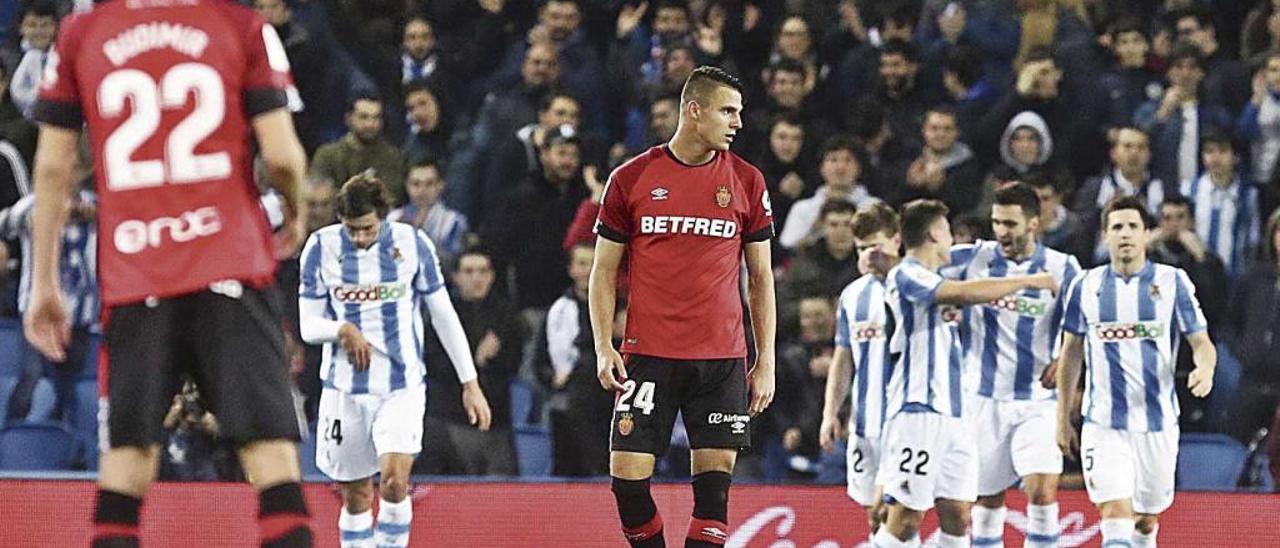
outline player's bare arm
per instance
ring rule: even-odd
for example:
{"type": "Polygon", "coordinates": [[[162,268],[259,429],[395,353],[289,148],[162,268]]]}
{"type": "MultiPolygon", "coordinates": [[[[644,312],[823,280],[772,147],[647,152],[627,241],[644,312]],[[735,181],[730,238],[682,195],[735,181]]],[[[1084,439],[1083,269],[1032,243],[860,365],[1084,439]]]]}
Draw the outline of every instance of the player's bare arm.
{"type": "Polygon", "coordinates": [[[620,355],[612,343],[616,296],[617,273],[626,245],[603,238],[597,238],[593,265],[589,279],[589,298],[590,316],[597,359],[598,379],[605,390],[624,390],[620,381],[626,377],[625,365],[620,355]]]}
{"type": "Polygon", "coordinates": [[[848,348],[837,346],[834,351],[826,381],[822,419],[819,434],[820,445],[824,451],[832,451],[836,440],[846,434],[838,417],[839,410],[849,393],[849,385],[851,384],[852,354],[848,348]]]}
{"type": "Polygon", "coordinates": [[[1058,290],[1058,284],[1050,273],[1040,273],[1027,276],[1013,276],[1002,278],[990,278],[975,280],[958,281],[948,280],[940,284],[935,295],[935,302],[942,304],[963,305],[971,305],[989,302],[1024,289],[1044,289],[1056,294],[1058,290]]]}
{"type": "Polygon", "coordinates": [[[771,262],[771,253],[769,241],[753,242],[745,245],[745,255],[748,274],[748,297],[756,348],[756,362],[749,372],[749,387],[750,391],[749,412],[753,415],[763,412],[773,401],[775,386],[776,297],[771,262]]]}
{"type": "Polygon", "coordinates": [[[291,113],[285,108],[277,108],[255,116],[252,120],[252,126],[260,146],[261,156],[266,167],[269,181],[284,201],[286,219],[276,238],[277,257],[288,257],[293,255],[306,238],[304,202],[301,198],[302,182],[306,172],[306,155],[294,129],[291,113]]]}
{"type": "Polygon", "coordinates": [[[1057,410],[1058,424],[1058,442],[1063,455],[1073,459],[1078,452],[1079,440],[1073,421],[1078,403],[1078,388],[1084,360],[1084,339],[1074,333],[1064,332],[1063,336],[1061,354],[1057,364],[1058,406],[1057,410]]]}
{"type": "Polygon", "coordinates": [[[68,217],[70,199],[74,185],[73,177],[76,169],[76,150],[79,132],[47,124],[41,124],[34,168],[36,202],[32,213],[33,277],[29,309],[24,319],[25,336],[38,350],[52,361],[59,362],[65,360],[65,350],[70,340],[70,325],[58,276],[58,263],[63,231],[68,217]]]}
{"type": "Polygon", "coordinates": [[[1212,389],[1214,374],[1217,362],[1217,355],[1216,348],[1207,331],[1203,330],[1187,336],[1188,343],[1192,347],[1194,368],[1188,376],[1188,387],[1194,396],[1201,398],[1206,397],[1212,389]]]}

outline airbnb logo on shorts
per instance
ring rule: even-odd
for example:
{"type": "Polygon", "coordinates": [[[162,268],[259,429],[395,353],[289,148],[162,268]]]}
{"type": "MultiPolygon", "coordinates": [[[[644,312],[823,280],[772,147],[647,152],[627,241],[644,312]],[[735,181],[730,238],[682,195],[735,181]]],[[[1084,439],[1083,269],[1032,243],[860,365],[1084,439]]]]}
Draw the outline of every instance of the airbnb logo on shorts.
{"type": "Polygon", "coordinates": [[[1107,341],[1113,341],[1139,339],[1157,339],[1165,333],[1163,327],[1157,323],[1125,323],[1114,322],[1110,323],[1095,324],[1095,332],[1100,340],[1107,341]]]}
{"type": "Polygon", "coordinates": [[[119,223],[115,228],[113,235],[113,242],[117,250],[125,254],[136,254],[148,248],[158,248],[163,244],[166,237],[175,243],[183,243],[218,233],[223,227],[218,209],[212,205],[185,212],[176,217],[161,217],[148,221],[130,219],[119,223]]]}

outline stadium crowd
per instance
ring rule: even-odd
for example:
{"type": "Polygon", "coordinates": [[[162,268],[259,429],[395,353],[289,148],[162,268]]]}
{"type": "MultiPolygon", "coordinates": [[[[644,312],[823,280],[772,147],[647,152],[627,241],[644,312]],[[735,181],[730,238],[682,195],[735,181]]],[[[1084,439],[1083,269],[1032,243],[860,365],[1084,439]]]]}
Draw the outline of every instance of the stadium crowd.
{"type": "MultiPolygon", "coordinates": [[[[1092,267],[1107,257],[1098,237],[1101,207],[1118,194],[1139,196],[1159,221],[1152,256],[1189,272],[1222,358],[1218,387],[1208,400],[1193,399],[1179,381],[1183,432],[1226,432],[1259,456],[1280,448],[1280,381],[1280,1],[1172,0],[648,0],[253,0],[284,42],[299,96],[294,122],[311,162],[305,193],[309,231],[336,222],[332,201],[342,182],[370,171],[394,192],[392,219],[422,227],[435,243],[495,421],[488,433],[468,427],[455,376],[439,343],[428,341],[428,407],[423,447],[415,473],[513,476],[525,470],[529,436],[550,443],[550,473],[562,476],[606,476],[611,395],[599,388],[586,301],[596,218],[609,172],[632,156],[669,139],[677,127],[680,87],[695,66],[712,63],[740,76],[747,87],[744,126],[732,149],[762,170],[772,197],[779,304],[778,393],[775,405],[753,423],[753,446],[738,474],[763,481],[843,481],[844,451],[823,454],[818,439],[825,380],[834,346],[835,298],[858,275],[852,225],[855,209],[879,201],[898,207],[914,198],[939,198],[953,211],[957,244],[987,237],[993,191],[1007,180],[1032,184],[1041,198],[1041,241],[1092,267]]],[[[85,186],[64,239],[64,284],[75,293],[76,329],[68,364],[47,364],[22,339],[14,321],[0,351],[0,410],[9,424],[54,421],[76,430],[81,449],[71,467],[92,468],[96,322],[92,185],[85,186]]],[[[30,111],[60,18],[89,1],[23,0],[0,9],[0,231],[4,289],[0,315],[18,319],[23,309],[35,130],[30,111]]],[[[186,390],[175,399],[163,474],[174,479],[234,479],[240,474],[217,443],[216,419],[199,408],[199,395],[186,390]]],[[[296,331],[297,258],[280,264],[300,424],[314,424],[320,391],[320,348],[303,344],[296,331]]],[[[673,451],[658,469],[669,477],[688,474],[679,429],[673,451]]],[[[1245,488],[1263,482],[1260,464],[1242,478],[1245,488]]]]}

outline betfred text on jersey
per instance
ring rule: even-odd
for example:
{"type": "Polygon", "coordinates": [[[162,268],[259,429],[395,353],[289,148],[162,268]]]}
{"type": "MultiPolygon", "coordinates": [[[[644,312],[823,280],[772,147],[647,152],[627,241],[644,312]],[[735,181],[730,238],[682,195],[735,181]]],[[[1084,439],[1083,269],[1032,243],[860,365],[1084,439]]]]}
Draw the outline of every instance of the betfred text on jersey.
{"type": "Polygon", "coordinates": [[[1164,328],[1158,323],[1153,322],[1145,323],[1134,323],[1112,322],[1095,324],[1094,329],[1099,338],[1104,341],[1113,341],[1143,339],[1157,339],[1164,335],[1164,328]]]}
{"type": "Polygon", "coordinates": [[[987,306],[996,309],[1006,311],[1013,312],[1019,315],[1038,317],[1043,316],[1047,313],[1048,305],[1044,302],[1020,296],[1011,295],[987,303],[987,306]]]}
{"type": "Polygon", "coordinates": [[[641,234],[689,234],[723,238],[727,239],[732,238],[737,234],[737,223],[731,220],[684,216],[642,216],[640,230],[641,234]]]}
{"type": "Polygon", "coordinates": [[[334,288],[331,292],[333,298],[337,301],[345,303],[360,303],[390,301],[401,299],[407,294],[406,284],[402,283],[397,284],[355,285],[345,285],[334,288]]]}
{"type": "Polygon", "coordinates": [[[125,254],[136,254],[148,248],[160,248],[164,243],[165,237],[175,243],[183,243],[218,233],[222,228],[221,217],[217,208],[212,206],[208,206],[185,212],[176,217],[161,217],[147,221],[131,219],[123,221],[116,226],[113,235],[113,242],[117,250],[125,254]]]}

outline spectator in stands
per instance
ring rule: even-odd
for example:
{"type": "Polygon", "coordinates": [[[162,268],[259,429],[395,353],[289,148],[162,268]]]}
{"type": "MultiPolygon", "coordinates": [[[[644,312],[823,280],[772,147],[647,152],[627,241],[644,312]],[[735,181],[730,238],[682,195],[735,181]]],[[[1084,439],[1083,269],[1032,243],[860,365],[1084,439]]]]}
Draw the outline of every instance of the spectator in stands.
{"type": "Polygon", "coordinates": [[[424,15],[413,15],[404,24],[400,58],[401,64],[401,83],[406,84],[418,80],[425,80],[450,85],[459,79],[460,75],[456,57],[439,50],[434,24],[424,15]]]}
{"type": "Polygon", "coordinates": [[[961,139],[969,140],[979,138],[978,124],[983,114],[993,107],[999,97],[999,93],[982,71],[981,61],[970,47],[958,46],[949,49],[944,60],[943,75],[943,84],[950,99],[954,102],[961,139]]]}
{"type": "Polygon", "coordinates": [[[779,116],[786,115],[791,116],[804,127],[804,133],[816,142],[821,142],[833,132],[834,128],[828,121],[819,105],[814,102],[810,89],[805,86],[805,66],[798,61],[785,58],[770,65],[765,73],[766,85],[766,96],[764,104],[747,112],[747,120],[744,124],[743,138],[736,148],[746,157],[758,157],[768,145],[770,122],[779,116]]]}
{"type": "Polygon", "coordinates": [[[1014,59],[1019,52],[1021,24],[1017,18],[1016,0],[977,0],[961,2],[954,2],[947,0],[927,0],[921,10],[915,36],[917,42],[927,51],[938,51],[957,46],[971,47],[976,51],[983,64],[983,72],[990,82],[1004,82],[1009,78],[1014,59]]]}
{"type": "Polygon", "coordinates": [[[1105,123],[1111,132],[1118,128],[1131,125],[1134,114],[1143,103],[1160,98],[1164,93],[1163,74],[1151,69],[1148,63],[1148,54],[1150,50],[1150,40],[1143,24],[1134,17],[1125,17],[1111,24],[1107,31],[1108,44],[1114,59],[1112,67],[1102,75],[1098,83],[1106,95],[1106,106],[1105,123]]]}
{"type": "Polygon", "coordinates": [[[1101,211],[1110,200],[1118,195],[1137,196],[1147,207],[1152,216],[1159,217],[1161,203],[1167,198],[1179,194],[1177,181],[1165,182],[1157,177],[1149,170],[1152,154],[1149,137],[1145,131],[1133,126],[1122,126],[1114,130],[1109,152],[1110,164],[1103,175],[1091,177],[1077,190],[1072,210],[1082,216],[1083,234],[1087,238],[1085,248],[1088,254],[1079,257],[1083,265],[1094,265],[1104,261],[1107,256],[1105,244],[1101,242],[1101,211]]]}
{"type": "Polygon", "coordinates": [[[789,270],[779,283],[779,316],[784,318],[794,313],[796,300],[803,295],[838,295],[843,288],[858,277],[853,232],[853,218],[858,206],[848,201],[833,199],[822,205],[819,224],[820,238],[800,248],[789,270]]]}
{"type": "Polygon", "coordinates": [[[311,174],[306,178],[302,191],[307,213],[306,225],[308,235],[318,229],[337,222],[335,205],[336,185],[331,180],[315,174],[311,174]]]}
{"type": "Polygon", "coordinates": [[[1257,2],[1247,15],[1240,32],[1241,43],[1240,48],[1241,57],[1248,66],[1255,69],[1265,64],[1267,58],[1272,54],[1280,51],[1280,10],[1277,10],[1277,2],[1270,0],[1257,2]]]}
{"type": "Polygon", "coordinates": [[[442,265],[447,269],[463,249],[468,231],[468,225],[466,217],[442,202],[440,198],[447,185],[443,170],[437,161],[426,157],[408,166],[405,188],[409,199],[404,206],[391,211],[386,220],[405,222],[423,230],[435,245],[442,265]]]}
{"type": "Polygon", "coordinates": [[[159,479],[166,481],[202,481],[237,482],[245,480],[232,443],[219,437],[219,424],[215,416],[207,410],[194,383],[187,381],[180,392],[174,396],[172,404],[161,424],[167,435],[158,472],[159,479]]]}
{"type": "MultiPolygon", "coordinates": [[[[648,26],[644,22],[646,13],[650,7],[649,3],[623,5],[616,18],[614,40],[609,44],[608,69],[615,111],[620,112],[651,98],[646,90],[669,87],[663,83],[667,69],[667,55],[674,47],[693,48],[692,16],[685,0],[656,0],[652,5],[653,16],[648,26]]],[[[678,95],[680,80],[675,90],[678,95]]]]}
{"type": "Polygon", "coordinates": [[[361,95],[351,101],[346,114],[347,134],[338,140],[321,146],[312,159],[311,172],[335,182],[343,181],[370,169],[387,187],[392,194],[392,203],[404,203],[404,161],[399,150],[383,138],[382,99],[372,95],[361,95]]]}
{"type": "Polygon", "coordinates": [[[657,79],[643,83],[636,91],[637,100],[642,103],[656,97],[667,95],[679,95],[684,83],[698,64],[696,47],[691,45],[673,45],[665,50],[662,59],[660,75],[657,79]]]}
{"type": "Polygon", "coordinates": [[[804,127],[796,117],[784,113],[770,122],[768,132],[768,148],[754,163],[762,172],[769,190],[775,219],[786,219],[794,202],[817,189],[818,178],[810,166],[812,162],[811,155],[806,153],[805,141],[812,142],[804,127]]]}
{"type": "Polygon", "coordinates": [[[404,84],[404,105],[408,127],[400,153],[408,165],[427,158],[431,158],[446,165],[450,156],[451,118],[440,93],[433,84],[423,80],[415,80],[404,84]]]}
{"type": "Polygon", "coordinates": [[[1221,259],[1204,241],[1197,233],[1192,203],[1186,196],[1174,195],[1166,198],[1160,208],[1158,227],[1155,237],[1149,241],[1149,255],[1153,261],[1171,265],[1186,271],[1195,289],[1211,333],[1217,336],[1225,318],[1229,296],[1226,270],[1221,259]]]}
{"type": "Polygon", "coordinates": [[[911,0],[891,0],[880,4],[879,9],[864,13],[855,2],[842,2],[840,6],[840,24],[828,33],[828,42],[832,42],[833,35],[840,36],[835,40],[847,42],[839,49],[830,43],[824,50],[841,52],[842,58],[834,60],[833,73],[828,79],[828,102],[834,106],[844,104],[845,98],[863,94],[872,89],[875,85],[881,50],[885,42],[892,41],[911,42],[919,11],[918,6],[911,0]],[[867,24],[875,24],[878,11],[879,25],[868,28],[867,24]]]}
{"type": "Polygon", "coordinates": [[[540,100],[535,121],[520,128],[510,135],[504,136],[495,144],[485,166],[482,192],[484,211],[495,211],[515,188],[525,179],[541,172],[542,168],[538,153],[549,134],[560,131],[572,134],[581,139],[579,133],[582,110],[577,98],[566,90],[556,89],[545,93],[540,100]]]}
{"type": "Polygon", "coordinates": [[[1271,180],[1276,163],[1280,160],[1280,98],[1280,50],[1267,56],[1264,62],[1253,78],[1253,96],[1241,113],[1237,121],[1236,128],[1239,137],[1249,142],[1250,164],[1248,171],[1253,182],[1265,183],[1271,180]]]}
{"type": "Polygon", "coordinates": [[[815,465],[821,452],[817,437],[821,422],[826,380],[834,348],[835,312],[830,294],[824,293],[804,297],[798,300],[798,335],[795,339],[781,343],[778,350],[778,397],[775,405],[779,407],[777,420],[782,428],[782,448],[787,453],[788,476],[794,478],[812,477],[816,470],[815,465]]]}
{"type": "Polygon", "coordinates": [[[495,86],[505,86],[518,80],[522,60],[526,58],[526,52],[535,44],[544,43],[550,45],[557,53],[562,69],[561,84],[577,96],[587,114],[583,127],[591,131],[606,132],[608,121],[604,116],[602,83],[605,75],[598,51],[587,39],[585,30],[581,28],[583,15],[580,0],[544,0],[537,12],[537,22],[528,34],[527,40],[522,40],[512,45],[494,79],[495,86]]]}
{"type": "Polygon", "coordinates": [[[940,101],[936,93],[921,85],[919,74],[920,58],[916,47],[908,41],[890,40],[879,51],[879,79],[875,88],[863,96],[865,100],[877,101],[884,109],[893,137],[903,141],[903,148],[918,150],[920,129],[927,109],[940,101]]]}
{"type": "Polygon", "coordinates": [[[1061,183],[1041,173],[1033,173],[1023,177],[1025,182],[1034,188],[1040,200],[1040,241],[1047,247],[1073,255],[1078,259],[1089,256],[1089,245],[1090,237],[1086,235],[1084,222],[1079,214],[1066,208],[1064,204],[1064,194],[1061,183]]]}
{"type": "Polygon", "coordinates": [[[315,39],[307,28],[293,21],[293,5],[297,0],[254,0],[254,6],[273,27],[280,39],[291,67],[294,82],[302,103],[302,109],[293,113],[294,126],[308,156],[313,155],[322,142],[322,132],[338,107],[335,90],[341,88],[340,75],[330,70],[315,70],[310,68],[325,66],[332,61],[334,53],[328,49],[326,43],[315,39]]]}
{"type": "Polygon", "coordinates": [[[517,129],[535,121],[537,108],[545,92],[560,79],[560,61],[554,45],[545,42],[533,44],[526,50],[519,83],[506,89],[489,93],[481,106],[471,133],[469,146],[462,155],[451,160],[449,178],[453,189],[446,197],[447,201],[477,223],[482,221],[488,213],[483,209],[484,197],[481,190],[483,167],[489,159],[490,151],[507,136],[512,135],[517,129]]]}
{"type": "Polygon", "coordinates": [[[1233,58],[1227,51],[1220,47],[1213,10],[1205,8],[1191,8],[1168,13],[1168,26],[1177,39],[1187,41],[1199,50],[1204,72],[1205,99],[1222,105],[1231,113],[1239,113],[1250,98],[1249,72],[1245,65],[1237,58],[1233,58]]]}
{"type": "MultiPolygon", "coordinates": [[[[59,270],[69,314],[70,336],[65,360],[61,362],[50,361],[23,338],[20,343],[21,373],[9,399],[5,415],[7,421],[17,421],[27,418],[30,411],[37,382],[43,377],[52,378],[56,399],[51,419],[72,425],[76,424],[77,401],[76,382],[85,365],[90,350],[91,332],[98,327],[100,304],[96,273],[95,251],[97,246],[96,201],[91,173],[84,173],[82,189],[69,204],[70,221],[63,232],[59,270]]],[[[31,256],[31,221],[35,194],[28,194],[11,206],[0,211],[0,238],[7,240],[20,239],[24,257],[31,256]]],[[[32,265],[28,262],[23,264],[18,301],[18,311],[25,315],[29,305],[32,270],[32,265]]]]}
{"type": "MultiPolygon", "coordinates": [[[[37,137],[37,126],[25,118],[13,100],[9,88],[11,68],[0,60],[0,141],[7,142],[7,148],[0,155],[10,166],[10,171],[17,173],[17,163],[22,165],[21,171],[29,174],[29,166],[33,165],[34,155],[37,137]]],[[[6,190],[0,190],[0,205],[9,206],[20,196],[6,196],[8,185],[0,184],[6,190]]],[[[29,188],[22,193],[28,192],[29,188]]]]}
{"type": "Polygon", "coordinates": [[[35,100],[50,46],[57,34],[59,13],[57,3],[51,0],[29,0],[23,7],[19,17],[19,33],[21,40],[17,48],[5,48],[0,54],[9,67],[15,68],[9,86],[9,93],[16,107],[27,116],[35,100]]]}
{"type": "Polygon", "coordinates": [[[1134,115],[1134,123],[1151,137],[1151,148],[1154,160],[1152,167],[1154,177],[1172,184],[1178,184],[1195,178],[1201,169],[1199,148],[1201,136],[1210,129],[1230,127],[1231,118],[1224,107],[1200,91],[1205,74],[1200,49],[1192,44],[1184,42],[1176,45],[1167,60],[1166,76],[1169,84],[1162,98],[1150,100],[1143,104],[1134,115]]]}
{"type": "Polygon", "coordinates": [[[977,199],[976,205],[970,211],[980,218],[986,217],[994,200],[996,190],[1008,182],[1019,181],[1034,173],[1040,173],[1052,179],[1066,179],[1066,174],[1061,172],[1054,160],[1054,154],[1060,144],[1056,142],[1044,118],[1033,111],[1023,111],[1010,120],[1000,139],[999,148],[1000,162],[990,171],[980,189],[981,194],[977,199]]]}
{"type": "MultiPolygon", "coordinates": [[[[1247,444],[1252,442],[1257,431],[1266,426],[1273,410],[1280,420],[1280,410],[1276,407],[1280,399],[1280,208],[1269,216],[1259,259],[1239,281],[1232,285],[1230,312],[1226,315],[1227,329],[1231,335],[1232,346],[1243,367],[1240,391],[1228,422],[1232,427],[1231,434],[1247,444]]],[[[1271,437],[1274,444],[1280,439],[1280,429],[1273,425],[1271,437]]],[[[1273,470],[1280,455],[1272,454],[1273,470]]]]}
{"type": "MultiPolygon", "coordinates": [[[[609,423],[598,418],[609,416],[614,396],[600,388],[596,375],[595,354],[592,342],[587,289],[594,252],[594,245],[581,243],[573,246],[569,254],[568,274],[573,283],[552,305],[547,316],[545,332],[539,345],[546,354],[546,359],[540,359],[539,377],[550,395],[553,460],[553,474],[557,476],[602,476],[608,474],[609,423]]],[[[621,336],[622,330],[614,330],[621,336]]]]}
{"type": "Polygon", "coordinates": [[[1193,205],[1194,229],[1210,249],[1223,260],[1229,279],[1234,280],[1244,273],[1254,258],[1254,251],[1259,245],[1261,222],[1259,189],[1250,181],[1242,177],[1238,170],[1240,156],[1234,140],[1227,134],[1215,130],[1202,135],[1201,144],[1204,173],[1191,180],[1184,180],[1180,188],[1181,194],[1188,197],[1193,205]]]}
{"type": "MultiPolygon", "coordinates": [[[[458,473],[472,475],[516,475],[517,468],[512,435],[510,383],[518,373],[525,331],[515,311],[502,294],[492,291],[495,275],[492,260],[484,251],[473,249],[462,252],[452,276],[456,290],[451,297],[471,347],[480,385],[493,411],[491,428],[487,432],[471,427],[461,403],[461,389],[453,370],[433,330],[428,340],[428,402],[428,416],[444,423],[453,450],[440,455],[433,473],[458,473]]],[[[426,446],[423,455],[435,452],[435,448],[426,446]]]]}
{"type": "Polygon", "coordinates": [[[820,214],[825,203],[830,200],[843,200],[858,207],[879,199],[871,195],[860,182],[862,163],[858,156],[857,145],[847,137],[836,135],[827,140],[822,150],[819,170],[823,183],[811,197],[795,202],[784,221],[782,231],[778,239],[780,244],[787,249],[794,250],[814,241],[820,236],[820,214]]]}
{"type": "Polygon", "coordinates": [[[522,310],[532,309],[545,311],[569,283],[564,267],[568,260],[562,246],[563,239],[583,198],[587,197],[589,192],[583,178],[579,155],[579,140],[576,134],[557,128],[548,133],[539,151],[541,171],[525,179],[508,197],[486,222],[481,232],[481,240],[490,249],[502,292],[514,295],[517,307],[522,310]],[[513,278],[515,285],[509,290],[506,283],[513,278]],[[508,275],[509,269],[515,273],[508,275]]]}
{"type": "Polygon", "coordinates": [[[896,194],[886,197],[889,202],[897,207],[912,200],[928,198],[942,200],[952,211],[964,212],[973,210],[981,197],[983,178],[983,168],[970,147],[965,143],[958,140],[959,132],[956,113],[950,106],[936,106],[928,109],[921,130],[923,143],[918,156],[909,164],[902,179],[905,184],[897,188],[896,194]]]}

